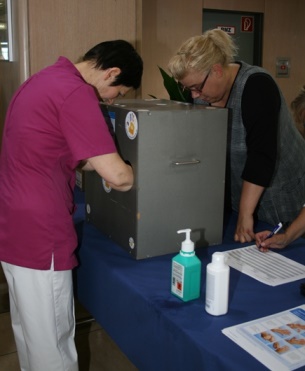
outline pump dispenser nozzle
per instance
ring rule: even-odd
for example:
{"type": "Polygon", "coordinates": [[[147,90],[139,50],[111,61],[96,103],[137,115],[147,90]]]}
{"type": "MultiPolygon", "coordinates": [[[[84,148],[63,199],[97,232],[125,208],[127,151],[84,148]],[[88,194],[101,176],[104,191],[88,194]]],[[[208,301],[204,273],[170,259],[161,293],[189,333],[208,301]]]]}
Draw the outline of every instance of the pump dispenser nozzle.
{"type": "Polygon", "coordinates": [[[185,230],[181,230],[177,231],[178,234],[182,233],[186,233],[186,239],[182,242],[181,249],[184,252],[193,252],[194,250],[194,244],[191,240],[190,237],[191,229],[183,229],[185,230]]]}

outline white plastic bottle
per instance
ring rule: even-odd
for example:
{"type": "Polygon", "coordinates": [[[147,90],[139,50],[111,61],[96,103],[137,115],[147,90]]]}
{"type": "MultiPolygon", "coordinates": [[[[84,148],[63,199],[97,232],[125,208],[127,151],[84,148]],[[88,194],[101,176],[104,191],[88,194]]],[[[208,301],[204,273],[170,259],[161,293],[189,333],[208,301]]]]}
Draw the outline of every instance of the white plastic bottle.
{"type": "Polygon", "coordinates": [[[217,316],[226,314],[228,310],[229,288],[229,276],[230,270],[229,266],[225,263],[225,254],[221,252],[215,252],[212,256],[212,262],[207,265],[206,272],[206,292],[205,309],[209,314],[217,316]]]}

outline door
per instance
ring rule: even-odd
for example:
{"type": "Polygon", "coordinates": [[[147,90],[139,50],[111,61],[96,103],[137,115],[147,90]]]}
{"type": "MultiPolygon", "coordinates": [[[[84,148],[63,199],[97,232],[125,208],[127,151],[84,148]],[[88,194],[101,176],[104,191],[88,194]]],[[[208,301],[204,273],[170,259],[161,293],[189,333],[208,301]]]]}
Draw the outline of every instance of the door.
{"type": "Polygon", "coordinates": [[[232,36],[239,48],[237,60],[241,60],[252,65],[256,65],[261,66],[262,62],[262,46],[263,24],[263,13],[238,12],[208,9],[203,9],[203,32],[210,29],[218,28],[222,29],[232,36]]]}

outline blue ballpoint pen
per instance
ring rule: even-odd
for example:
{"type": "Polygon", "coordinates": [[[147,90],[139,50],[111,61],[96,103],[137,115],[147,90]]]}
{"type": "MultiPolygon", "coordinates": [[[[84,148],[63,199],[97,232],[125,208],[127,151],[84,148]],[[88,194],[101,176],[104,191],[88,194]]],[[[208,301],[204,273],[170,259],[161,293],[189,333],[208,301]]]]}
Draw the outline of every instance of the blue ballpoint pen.
{"type": "Polygon", "coordinates": [[[283,225],[281,224],[283,223],[277,223],[279,224],[275,226],[272,232],[271,232],[267,235],[266,239],[271,238],[272,236],[280,231],[283,225]]]}
{"type": "MultiPolygon", "coordinates": [[[[278,223],[278,225],[276,225],[272,231],[272,232],[269,233],[265,239],[265,240],[272,237],[272,236],[280,231],[283,225],[282,223],[278,223]]],[[[259,249],[261,246],[260,244],[259,249]]]]}

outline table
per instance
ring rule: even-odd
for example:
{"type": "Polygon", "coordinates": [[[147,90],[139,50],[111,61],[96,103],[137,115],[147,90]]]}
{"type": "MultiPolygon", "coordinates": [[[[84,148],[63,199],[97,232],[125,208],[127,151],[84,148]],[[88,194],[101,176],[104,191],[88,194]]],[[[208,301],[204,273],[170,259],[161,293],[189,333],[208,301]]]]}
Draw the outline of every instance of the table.
{"type": "MultiPolygon", "coordinates": [[[[137,368],[142,371],[217,370],[266,370],[266,367],[220,332],[224,328],[276,313],[304,304],[304,298],[300,293],[300,281],[274,287],[265,285],[231,268],[230,277],[229,310],[225,316],[213,317],[204,311],[206,265],[210,262],[212,253],[248,245],[233,243],[233,233],[237,215],[233,213],[225,222],[224,241],[222,245],[213,246],[196,249],[196,253],[202,263],[202,277],[201,298],[185,303],[170,293],[171,264],[172,254],[136,261],[129,254],[90,224],[83,221],[81,216],[77,216],[75,222],[80,241],[78,252],[80,266],[75,270],[76,292],[79,300],[108,333],[137,368]]],[[[301,238],[280,253],[305,265],[305,241],[301,238]]],[[[266,225],[259,223],[257,229],[265,229],[266,225]]]]}

